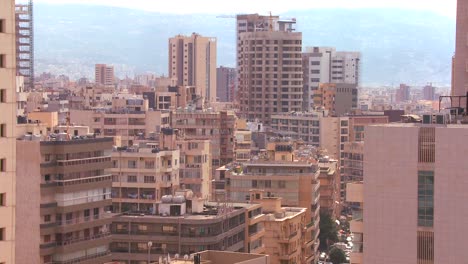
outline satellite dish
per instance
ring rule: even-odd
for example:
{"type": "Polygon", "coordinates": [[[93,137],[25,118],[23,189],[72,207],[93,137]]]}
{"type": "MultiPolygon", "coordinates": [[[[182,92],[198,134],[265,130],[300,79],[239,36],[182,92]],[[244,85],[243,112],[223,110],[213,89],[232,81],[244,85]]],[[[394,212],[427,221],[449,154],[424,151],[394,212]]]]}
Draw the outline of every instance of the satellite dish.
{"type": "Polygon", "coordinates": [[[184,256],[184,260],[188,260],[189,258],[189,257],[186,253],[184,256]]]}
{"type": "Polygon", "coordinates": [[[175,259],[179,259],[179,254],[175,254],[174,257],[175,259]]]}

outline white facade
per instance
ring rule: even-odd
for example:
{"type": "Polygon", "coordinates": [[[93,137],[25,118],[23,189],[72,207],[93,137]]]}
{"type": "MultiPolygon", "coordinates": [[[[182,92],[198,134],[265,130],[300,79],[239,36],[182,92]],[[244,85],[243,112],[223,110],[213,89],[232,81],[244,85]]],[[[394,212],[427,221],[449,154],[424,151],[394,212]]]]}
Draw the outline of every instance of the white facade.
{"type": "Polygon", "coordinates": [[[302,56],[303,60],[304,81],[304,110],[310,110],[313,105],[313,97],[314,91],[318,89],[320,83],[337,83],[354,84],[358,87],[360,80],[360,52],[337,52],[334,47],[306,47],[306,49],[302,56]]]}

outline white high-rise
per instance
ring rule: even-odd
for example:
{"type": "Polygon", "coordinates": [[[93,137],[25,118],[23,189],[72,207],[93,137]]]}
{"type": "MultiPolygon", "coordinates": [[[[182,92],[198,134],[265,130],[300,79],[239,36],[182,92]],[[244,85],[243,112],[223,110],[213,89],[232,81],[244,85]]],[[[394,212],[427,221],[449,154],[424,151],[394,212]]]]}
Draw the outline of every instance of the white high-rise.
{"type": "Polygon", "coordinates": [[[302,55],[303,63],[303,69],[304,73],[303,77],[304,87],[304,110],[310,110],[313,106],[313,93],[318,89],[319,84],[330,83],[337,83],[352,84],[358,86],[360,81],[360,52],[337,52],[334,47],[307,47],[305,51],[302,55]]]}

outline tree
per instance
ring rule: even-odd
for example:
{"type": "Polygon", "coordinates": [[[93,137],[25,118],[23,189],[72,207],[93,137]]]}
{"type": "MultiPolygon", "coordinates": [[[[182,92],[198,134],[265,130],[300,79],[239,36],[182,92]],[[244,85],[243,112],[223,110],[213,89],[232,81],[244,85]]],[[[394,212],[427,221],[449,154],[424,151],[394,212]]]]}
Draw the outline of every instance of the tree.
{"type": "Polygon", "coordinates": [[[320,241],[320,249],[323,251],[328,250],[330,244],[332,244],[338,241],[337,230],[337,226],[333,219],[332,218],[328,213],[321,213],[320,216],[320,221],[319,225],[320,231],[319,237],[320,241]]]}
{"type": "Polygon", "coordinates": [[[346,255],[344,251],[336,247],[334,247],[330,250],[329,255],[329,259],[333,264],[337,264],[346,263],[346,255]]]}

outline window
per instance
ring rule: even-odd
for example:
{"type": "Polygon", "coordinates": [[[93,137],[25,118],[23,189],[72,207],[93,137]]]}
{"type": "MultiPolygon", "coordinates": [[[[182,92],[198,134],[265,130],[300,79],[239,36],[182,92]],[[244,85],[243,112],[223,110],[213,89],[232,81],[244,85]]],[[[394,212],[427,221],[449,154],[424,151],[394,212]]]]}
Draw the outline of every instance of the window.
{"type": "Polygon", "coordinates": [[[0,137],[6,137],[6,124],[0,124],[0,137]]]}
{"type": "Polygon", "coordinates": [[[127,182],[137,182],[137,176],[131,175],[130,174],[127,178],[127,182]]]}
{"type": "Polygon", "coordinates": [[[0,206],[6,206],[6,193],[1,193],[0,196],[0,206]]]}
{"type": "Polygon", "coordinates": [[[49,235],[45,235],[44,238],[44,242],[47,243],[51,241],[51,236],[49,235]]]}
{"type": "Polygon", "coordinates": [[[418,171],[418,226],[431,227],[433,226],[434,210],[434,171],[418,171]]]}
{"type": "Polygon", "coordinates": [[[90,209],[85,209],[84,212],[84,216],[86,221],[89,220],[90,213],[90,209]]]}
{"type": "Polygon", "coordinates": [[[51,179],[50,175],[48,174],[44,176],[44,178],[45,182],[49,182],[51,179]]]}
{"type": "Polygon", "coordinates": [[[0,241],[4,241],[5,239],[5,228],[0,228],[0,241]]]}
{"type": "Polygon", "coordinates": [[[128,168],[136,168],[136,161],[128,161],[128,168]]]}
{"type": "Polygon", "coordinates": [[[44,222],[46,223],[51,221],[51,215],[44,215],[44,222]]]}
{"type": "Polygon", "coordinates": [[[99,214],[99,208],[94,208],[93,210],[94,216],[98,216],[99,214]]]}
{"type": "Polygon", "coordinates": [[[5,103],[6,101],[6,89],[0,89],[0,103],[5,103]]]}
{"type": "Polygon", "coordinates": [[[0,19],[0,33],[5,33],[5,26],[6,22],[5,24],[5,19],[0,19]]]}
{"type": "Polygon", "coordinates": [[[0,172],[5,172],[6,170],[6,159],[0,159],[0,172]]]}
{"type": "Polygon", "coordinates": [[[155,181],[155,177],[153,176],[144,176],[144,183],[154,183],[155,181]]]}
{"type": "Polygon", "coordinates": [[[6,55],[2,54],[0,54],[0,68],[5,68],[6,66],[6,55]]]}

